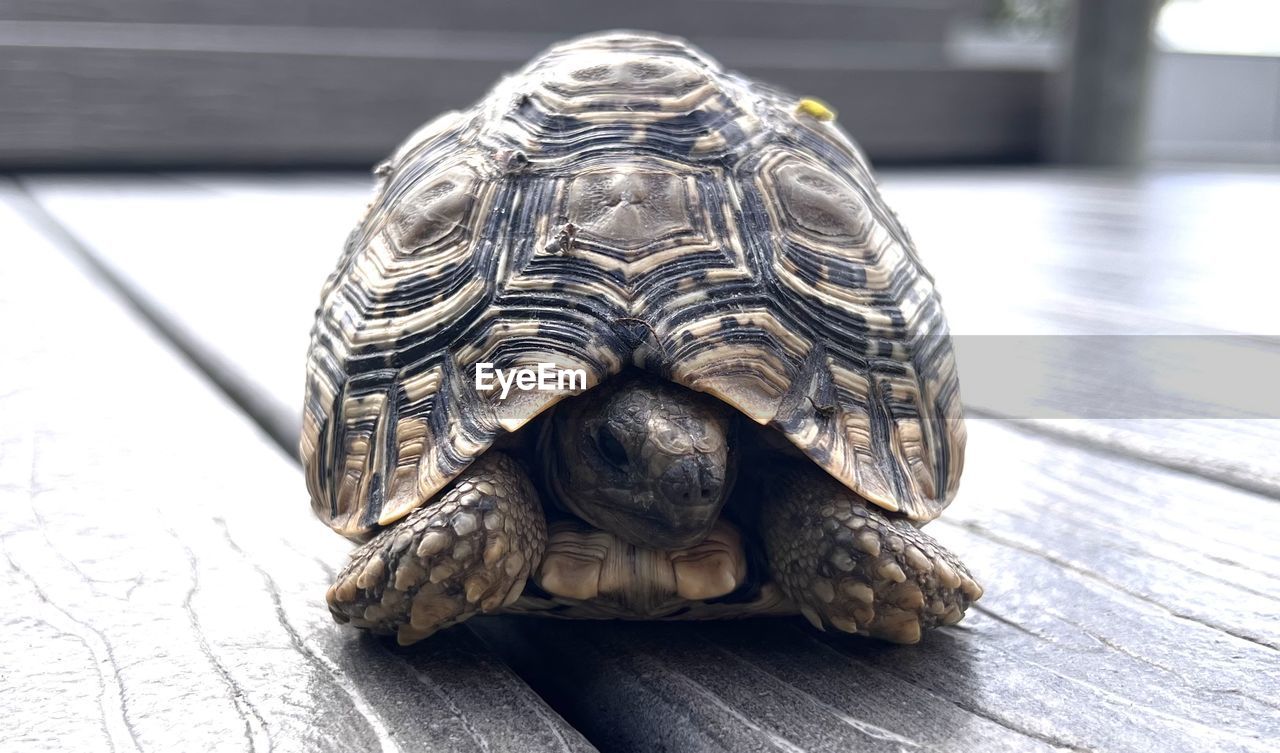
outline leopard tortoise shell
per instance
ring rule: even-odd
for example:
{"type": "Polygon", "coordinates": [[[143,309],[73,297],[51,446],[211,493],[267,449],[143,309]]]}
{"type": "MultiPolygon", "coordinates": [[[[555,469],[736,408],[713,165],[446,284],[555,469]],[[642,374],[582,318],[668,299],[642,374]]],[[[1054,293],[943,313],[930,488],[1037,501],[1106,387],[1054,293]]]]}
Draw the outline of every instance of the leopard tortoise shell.
{"type": "MultiPolygon", "coordinates": [[[[377,170],[378,190],[322,292],[309,352],[301,452],[314,512],[336,531],[363,544],[328,596],[336,618],[412,641],[478,611],[510,609],[582,616],[703,617],[799,611],[817,624],[911,642],[925,626],[954,622],[980,591],[956,558],[917,530],[949,505],[961,475],[965,434],[953,354],[939,298],[904,229],[881,199],[866,159],[819,101],[797,98],[731,73],[681,39],[612,31],[553,46],[466,111],[447,113],[419,129],[377,170]],[[546,454],[575,452],[574,435],[557,444],[538,425],[596,394],[617,402],[621,382],[640,385],[629,409],[654,425],[643,400],[697,403],[662,426],[686,426],[725,407],[743,425],[722,441],[758,447],[720,453],[741,470],[721,473],[703,460],[683,466],[727,489],[733,478],[802,507],[810,495],[830,523],[812,536],[779,517],[739,515],[728,533],[720,522],[659,551],[623,532],[600,544],[593,516],[548,479],[546,454]],[[601,564],[611,549],[643,550],[663,562],[665,582],[605,605],[601,564]],[[500,394],[477,386],[480,364],[507,371],[550,364],[586,379],[500,394]],[[770,577],[745,575],[757,559],[795,561],[770,577]],[[788,533],[778,544],[750,533],[753,525],[788,533]],[[857,595],[843,611],[830,606],[836,592],[857,595]],[[778,464],[753,460],[766,445],[777,452],[778,464]],[[584,563],[595,567],[585,588],[578,579],[584,563]],[[509,499],[545,499],[513,509],[509,499]]],[[[692,442],[705,453],[717,449],[702,433],[692,442]]],[[[620,444],[612,454],[635,460],[620,444]]]]}

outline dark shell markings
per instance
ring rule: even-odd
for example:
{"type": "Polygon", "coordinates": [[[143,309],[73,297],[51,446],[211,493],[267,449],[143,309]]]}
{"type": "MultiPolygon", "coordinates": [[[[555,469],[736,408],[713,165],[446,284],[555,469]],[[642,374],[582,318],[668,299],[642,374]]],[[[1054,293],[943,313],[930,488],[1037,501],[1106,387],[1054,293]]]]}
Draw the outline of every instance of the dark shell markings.
{"type": "MultiPolygon", "coordinates": [[[[901,225],[881,200],[865,158],[821,107],[737,76],[678,39],[613,32],[557,45],[499,84],[470,110],[444,115],[413,134],[380,170],[379,189],[323,290],[309,353],[301,451],[315,514],[343,535],[364,542],[422,507],[497,443],[562,401],[634,370],[713,397],[789,442],[836,483],[914,529],[937,516],[952,499],[960,477],[965,437],[955,365],[938,295],[901,225]],[[546,363],[586,373],[584,386],[515,392],[504,401],[475,389],[475,369],[482,362],[508,369],[546,363]]],[[[489,606],[510,605],[519,593],[504,593],[489,606]]]]}

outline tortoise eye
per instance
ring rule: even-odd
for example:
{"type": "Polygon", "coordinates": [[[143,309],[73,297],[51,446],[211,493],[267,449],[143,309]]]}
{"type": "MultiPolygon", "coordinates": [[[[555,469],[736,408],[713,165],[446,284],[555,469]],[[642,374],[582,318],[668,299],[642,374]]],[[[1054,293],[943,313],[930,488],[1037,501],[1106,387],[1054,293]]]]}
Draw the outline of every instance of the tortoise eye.
{"type": "Polygon", "coordinates": [[[614,433],[611,428],[606,425],[601,428],[596,437],[597,445],[601,454],[608,463],[620,468],[625,467],[628,463],[628,457],[624,446],[614,433]]]}

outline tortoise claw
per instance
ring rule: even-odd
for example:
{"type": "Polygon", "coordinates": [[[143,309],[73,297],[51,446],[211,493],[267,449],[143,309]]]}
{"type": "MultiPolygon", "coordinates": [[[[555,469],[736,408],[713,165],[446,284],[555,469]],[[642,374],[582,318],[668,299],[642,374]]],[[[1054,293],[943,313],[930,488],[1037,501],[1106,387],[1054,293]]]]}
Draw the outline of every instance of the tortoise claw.
{"type": "Polygon", "coordinates": [[[817,468],[799,467],[780,473],[776,482],[768,483],[761,518],[768,558],[775,577],[808,620],[819,627],[867,635],[899,643],[917,643],[924,628],[957,623],[971,603],[983,592],[957,557],[905,519],[893,517],[856,496],[817,468]]]}
{"type": "Polygon", "coordinates": [[[494,612],[519,596],[533,567],[540,560],[546,540],[545,519],[531,482],[515,462],[501,453],[491,452],[476,461],[446,491],[358,549],[325,595],[335,621],[386,634],[395,634],[400,645],[408,645],[481,612],[494,612]]]}

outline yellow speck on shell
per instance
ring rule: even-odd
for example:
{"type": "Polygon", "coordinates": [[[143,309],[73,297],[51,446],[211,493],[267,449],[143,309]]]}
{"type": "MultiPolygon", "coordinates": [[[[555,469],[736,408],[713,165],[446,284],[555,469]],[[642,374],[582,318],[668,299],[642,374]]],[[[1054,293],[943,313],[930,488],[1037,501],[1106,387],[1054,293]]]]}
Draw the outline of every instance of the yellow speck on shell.
{"type": "Polygon", "coordinates": [[[797,104],[795,110],[796,114],[806,115],[820,121],[825,122],[835,121],[837,115],[836,111],[825,103],[817,99],[811,98],[803,98],[797,104]]]}

